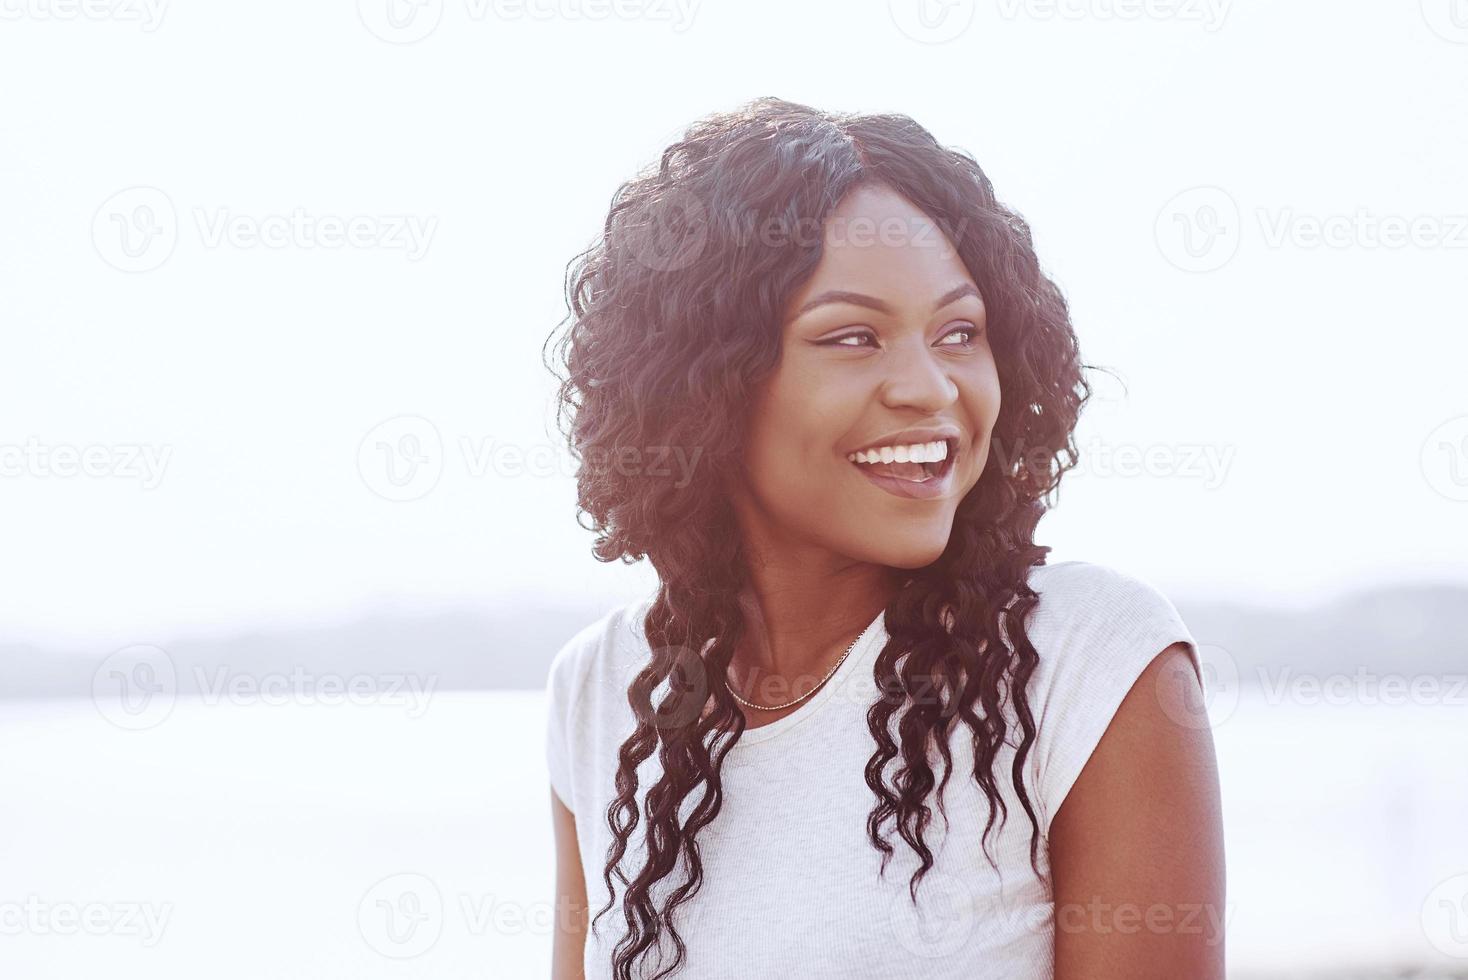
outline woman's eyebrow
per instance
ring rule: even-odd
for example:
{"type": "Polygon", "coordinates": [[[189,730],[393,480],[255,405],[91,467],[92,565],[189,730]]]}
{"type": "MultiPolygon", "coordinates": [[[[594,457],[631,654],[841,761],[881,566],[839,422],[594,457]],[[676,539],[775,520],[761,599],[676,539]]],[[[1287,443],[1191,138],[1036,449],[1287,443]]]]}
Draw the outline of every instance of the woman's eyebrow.
{"type": "MultiPolygon", "coordinates": [[[[888,315],[892,313],[891,307],[880,299],[864,294],[843,290],[828,290],[816,296],[802,306],[795,314],[797,318],[820,306],[833,303],[844,303],[866,307],[888,315]]],[[[982,299],[974,283],[963,283],[956,286],[939,299],[932,308],[935,312],[968,295],[982,299]]]]}

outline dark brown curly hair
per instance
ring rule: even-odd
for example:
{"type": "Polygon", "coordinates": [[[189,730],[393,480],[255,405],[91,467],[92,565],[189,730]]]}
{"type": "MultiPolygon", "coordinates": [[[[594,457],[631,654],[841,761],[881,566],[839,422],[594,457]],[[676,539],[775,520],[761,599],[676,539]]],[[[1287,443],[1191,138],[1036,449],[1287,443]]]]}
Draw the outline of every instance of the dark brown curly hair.
{"type": "Polygon", "coordinates": [[[1037,873],[1039,826],[1021,775],[1036,730],[1025,691],[1038,659],[1023,624],[1038,600],[1026,577],[1050,549],[1034,543],[1034,531],[1062,475],[1077,463],[1074,426],[1090,393],[1063,294],[1040,269],[1026,222],[997,201],[990,181],[969,152],[944,147],[906,115],[835,114],[773,97],[698,121],[652,165],[616,190],[601,236],[570,263],[565,287],[570,314],[546,342],[547,364],[558,379],[556,422],[578,464],[578,524],[589,515],[599,561],[650,559],[660,583],[642,624],[652,655],[626,692],[637,728],[619,749],[615,797],[605,812],[613,837],[602,876],[609,895],[592,928],[614,903],[613,875],[623,884],[626,933],[613,951],[613,976],[632,980],[633,965],[669,931],[678,956],[657,978],[675,971],[687,952],[671,916],[700,888],[703,872],[695,837],[721,811],[723,759],[746,729],[725,676],[747,624],[738,597],[748,577],[728,488],[739,475],[750,395],[780,362],[783,307],[823,257],[821,235],[789,232],[819,227],[857,185],[882,183],[904,196],[941,227],[982,292],[1003,399],[982,476],[958,506],[947,547],[935,562],[912,573],[884,611],[889,639],[873,666],[879,698],[866,713],[875,748],[864,773],[876,801],[866,824],[884,871],[894,848],[881,831],[888,819],[922,862],[910,881],[911,896],[934,861],[923,835],[932,815],[926,801],[936,782],[940,812],[952,764],[948,738],[956,716],[969,727],[974,751],[974,777],[991,804],[983,851],[1003,803],[992,769],[1007,732],[1001,701],[1009,690],[1021,737],[1010,777],[1032,825],[1030,860],[1037,873]],[[673,480],[643,462],[672,446],[697,460],[687,480],[673,480]],[[644,820],[646,860],[630,882],[620,865],[639,822],[644,820]],[[682,862],[688,875],[659,911],[650,891],[682,862]],[[638,766],[656,751],[662,772],[639,805],[638,766]],[[885,765],[900,754],[902,762],[890,788],[882,779],[885,765]],[[945,766],[937,783],[928,750],[935,744],[945,766]],[[888,722],[901,709],[898,744],[888,722]],[[702,786],[702,797],[684,814],[684,804],[702,786]]]}

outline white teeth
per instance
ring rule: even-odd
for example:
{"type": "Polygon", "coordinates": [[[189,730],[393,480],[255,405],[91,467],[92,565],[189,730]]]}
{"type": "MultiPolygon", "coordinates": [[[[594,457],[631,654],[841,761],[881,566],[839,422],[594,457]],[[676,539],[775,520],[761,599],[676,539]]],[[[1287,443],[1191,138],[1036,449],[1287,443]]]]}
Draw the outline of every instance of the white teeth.
{"type": "Polygon", "coordinates": [[[849,454],[847,458],[854,463],[929,462],[939,462],[946,459],[948,455],[946,441],[941,440],[927,443],[882,447],[849,454]]]}

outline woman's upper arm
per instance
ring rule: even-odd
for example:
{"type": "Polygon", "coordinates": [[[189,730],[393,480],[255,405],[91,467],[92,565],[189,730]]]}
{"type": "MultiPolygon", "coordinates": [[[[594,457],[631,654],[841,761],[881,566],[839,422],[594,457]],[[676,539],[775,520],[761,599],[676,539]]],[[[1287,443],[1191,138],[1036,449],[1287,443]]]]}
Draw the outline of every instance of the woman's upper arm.
{"type": "Polygon", "coordinates": [[[1202,693],[1185,645],[1177,642],[1160,653],[1134,683],[1051,823],[1049,840],[1055,910],[1055,980],[1222,980],[1224,976],[1225,877],[1220,793],[1214,748],[1209,727],[1173,717],[1166,706],[1184,703],[1185,695],[1201,700],[1202,693]]]}
{"type": "Polygon", "coordinates": [[[584,980],[583,955],[588,923],[588,907],[584,874],[579,852],[574,816],[552,789],[550,793],[556,857],[556,875],[551,980],[584,980]]]}

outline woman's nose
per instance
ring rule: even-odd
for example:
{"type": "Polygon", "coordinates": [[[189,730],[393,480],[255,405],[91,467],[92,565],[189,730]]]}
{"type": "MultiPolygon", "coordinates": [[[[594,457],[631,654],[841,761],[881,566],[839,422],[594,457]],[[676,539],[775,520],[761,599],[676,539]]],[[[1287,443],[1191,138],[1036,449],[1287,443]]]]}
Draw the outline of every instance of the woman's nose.
{"type": "Polygon", "coordinates": [[[920,345],[916,350],[894,348],[888,359],[889,370],[882,387],[882,399],[888,407],[911,407],[930,412],[947,407],[957,399],[958,387],[950,375],[948,366],[941,362],[940,354],[920,345]]]}

